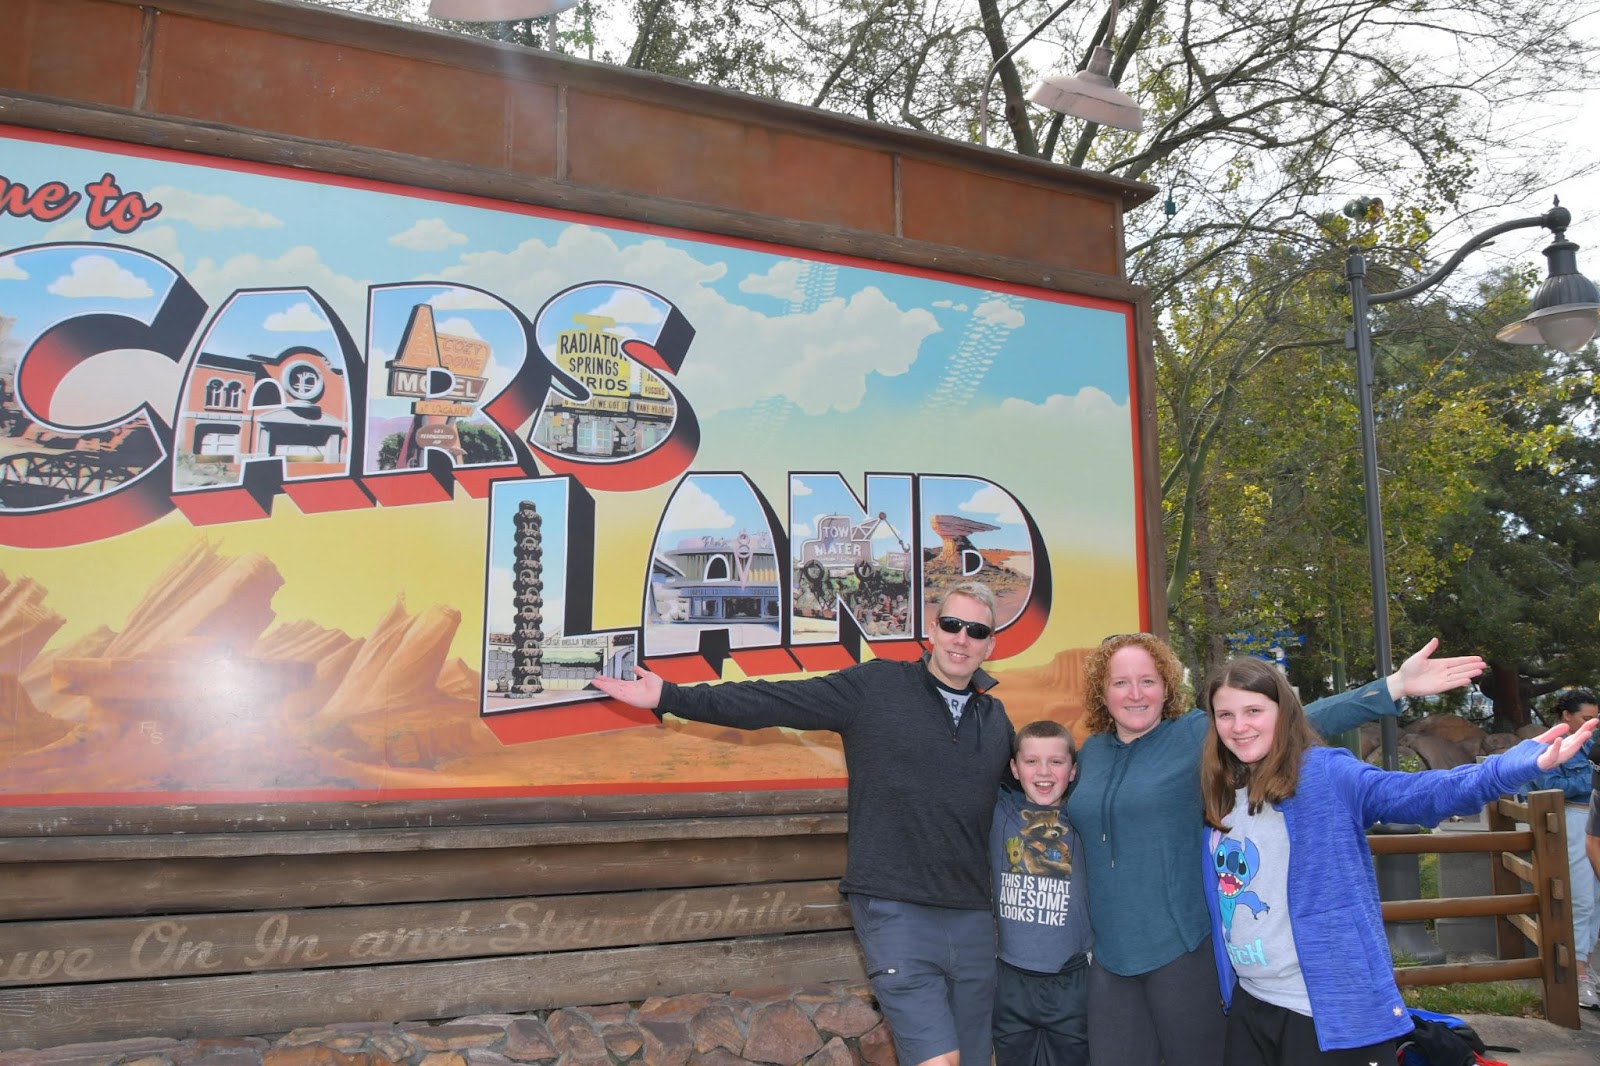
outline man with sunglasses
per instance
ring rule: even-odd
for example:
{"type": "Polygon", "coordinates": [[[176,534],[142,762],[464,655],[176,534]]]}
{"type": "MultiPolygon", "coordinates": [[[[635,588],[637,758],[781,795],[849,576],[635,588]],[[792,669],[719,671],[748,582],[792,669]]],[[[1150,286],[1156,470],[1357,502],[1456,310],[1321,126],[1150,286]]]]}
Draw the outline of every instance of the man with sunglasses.
{"type": "Polygon", "coordinates": [[[596,688],[631,705],[702,722],[747,729],[777,726],[840,733],[849,772],[847,866],[839,891],[846,895],[875,995],[894,1032],[897,1058],[905,1066],[989,1066],[996,949],[987,847],[995,796],[1011,755],[1013,729],[1001,703],[986,692],[995,682],[980,667],[994,647],[995,597],[986,585],[968,581],[951,588],[942,599],[929,633],[930,650],[918,661],[871,660],[828,675],[787,682],[752,681],[679,687],[641,668],[633,682],[596,677],[596,688]]]}

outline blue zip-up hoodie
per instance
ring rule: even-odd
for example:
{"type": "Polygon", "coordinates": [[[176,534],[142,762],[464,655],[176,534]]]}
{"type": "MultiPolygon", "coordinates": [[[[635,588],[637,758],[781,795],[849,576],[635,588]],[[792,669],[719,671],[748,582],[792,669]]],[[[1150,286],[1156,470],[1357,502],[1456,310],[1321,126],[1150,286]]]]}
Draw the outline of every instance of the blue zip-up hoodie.
{"type": "MultiPolygon", "coordinates": [[[[1324,1051],[1361,1047],[1408,1034],[1413,1027],[1393,977],[1393,965],[1382,923],[1377,882],[1365,829],[1378,821],[1435,826],[1447,816],[1472,813],[1501,794],[1514,793],[1537,774],[1536,762],[1546,746],[1530,739],[1480,764],[1420,773],[1387,772],[1359,761],[1343,748],[1312,748],[1304,757],[1295,794],[1280,805],[1290,845],[1287,891],[1293,938],[1309,996],[1319,1047],[1324,1051]]],[[[1225,1007],[1230,1005],[1236,981],[1223,932],[1212,851],[1220,832],[1206,828],[1201,847],[1215,958],[1225,1007]]]]}

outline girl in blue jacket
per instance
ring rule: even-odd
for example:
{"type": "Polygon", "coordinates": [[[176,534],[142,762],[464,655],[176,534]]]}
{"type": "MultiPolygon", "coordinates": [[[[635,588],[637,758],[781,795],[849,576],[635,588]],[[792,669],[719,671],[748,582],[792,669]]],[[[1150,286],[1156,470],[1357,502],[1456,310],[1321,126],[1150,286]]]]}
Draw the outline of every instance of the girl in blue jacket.
{"type": "Polygon", "coordinates": [[[1229,1008],[1223,1056],[1224,1066],[1285,1066],[1306,1063],[1359,1066],[1395,1060],[1395,1041],[1411,1031],[1411,1022],[1394,980],[1366,828],[1377,821],[1434,825],[1450,815],[1472,813],[1500,794],[1513,792],[1578,751],[1596,727],[1591,721],[1569,737],[1563,724],[1482,763],[1424,773],[1392,773],[1367,765],[1343,749],[1321,747],[1282,671],[1259,659],[1236,659],[1208,679],[1204,701],[1211,720],[1202,756],[1201,783],[1206,816],[1204,863],[1213,942],[1225,1007],[1229,1008]]]}

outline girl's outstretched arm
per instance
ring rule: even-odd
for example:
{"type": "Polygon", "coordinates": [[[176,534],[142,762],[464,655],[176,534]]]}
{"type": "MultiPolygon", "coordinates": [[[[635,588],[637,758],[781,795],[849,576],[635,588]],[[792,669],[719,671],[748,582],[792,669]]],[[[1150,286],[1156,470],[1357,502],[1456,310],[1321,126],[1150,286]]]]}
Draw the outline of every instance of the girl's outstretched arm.
{"type": "Polygon", "coordinates": [[[1597,727],[1592,721],[1568,737],[1566,725],[1557,725],[1539,737],[1524,742],[1481,763],[1467,764],[1453,769],[1412,773],[1389,772],[1358,762],[1346,754],[1329,765],[1330,776],[1366,825],[1378,822],[1412,822],[1431,827],[1449,816],[1471,814],[1500,794],[1514,793],[1526,785],[1546,760],[1552,765],[1575,752],[1597,727]]]}

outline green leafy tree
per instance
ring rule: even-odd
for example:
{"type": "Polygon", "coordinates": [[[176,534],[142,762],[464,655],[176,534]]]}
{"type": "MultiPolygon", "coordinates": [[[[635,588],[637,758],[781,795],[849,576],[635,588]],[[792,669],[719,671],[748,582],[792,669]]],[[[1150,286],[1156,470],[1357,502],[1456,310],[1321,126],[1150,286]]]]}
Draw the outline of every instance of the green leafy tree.
{"type": "MultiPolygon", "coordinates": [[[[1593,350],[1578,358],[1501,347],[1481,350],[1474,369],[1489,375],[1507,364],[1521,369],[1498,399],[1498,414],[1524,447],[1494,453],[1474,472],[1483,491],[1452,516],[1445,539],[1463,558],[1450,579],[1418,602],[1409,623],[1414,632],[1426,624],[1457,646],[1481,649],[1492,669],[1480,686],[1493,698],[1497,723],[1505,729],[1531,724],[1533,704],[1542,696],[1568,686],[1600,684],[1600,483],[1600,437],[1597,433],[1597,368],[1593,350]]],[[[1483,303],[1503,313],[1505,301],[1492,286],[1485,286],[1483,303]]]]}
{"type": "Polygon", "coordinates": [[[385,437],[380,446],[378,462],[379,469],[388,470],[397,468],[400,452],[404,444],[405,434],[401,433],[392,433],[385,437]]]}
{"type": "Polygon", "coordinates": [[[486,425],[463,424],[458,426],[458,437],[467,463],[507,462],[511,460],[511,453],[499,431],[486,425]]]}

